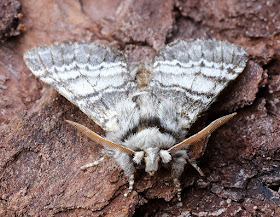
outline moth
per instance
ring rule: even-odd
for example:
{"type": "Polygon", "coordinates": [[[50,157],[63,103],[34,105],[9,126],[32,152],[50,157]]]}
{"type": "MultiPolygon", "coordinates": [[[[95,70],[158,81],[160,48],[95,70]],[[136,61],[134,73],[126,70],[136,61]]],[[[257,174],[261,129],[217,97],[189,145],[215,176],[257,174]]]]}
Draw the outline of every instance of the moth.
{"type": "Polygon", "coordinates": [[[243,48],[225,41],[195,39],[197,40],[178,40],[167,45],[159,51],[151,63],[128,63],[122,53],[100,44],[92,43],[72,43],[56,44],[49,46],[36,47],[25,53],[24,60],[31,71],[43,81],[49,84],[70,101],[77,106],[97,124],[106,131],[106,137],[104,138],[82,125],[71,121],[66,121],[104,148],[104,156],[95,162],[89,163],[80,168],[84,169],[96,165],[108,157],[113,157],[123,170],[129,181],[129,188],[126,195],[133,190],[135,172],[142,165],[151,176],[162,166],[170,168],[179,199],[180,199],[181,189],[179,179],[187,163],[193,166],[202,176],[203,173],[195,161],[192,147],[201,142],[206,141],[210,134],[231,119],[236,113],[224,116],[214,121],[195,135],[185,139],[185,136],[194,122],[212,103],[223,89],[242,72],[248,59],[247,54],[243,48]]]}

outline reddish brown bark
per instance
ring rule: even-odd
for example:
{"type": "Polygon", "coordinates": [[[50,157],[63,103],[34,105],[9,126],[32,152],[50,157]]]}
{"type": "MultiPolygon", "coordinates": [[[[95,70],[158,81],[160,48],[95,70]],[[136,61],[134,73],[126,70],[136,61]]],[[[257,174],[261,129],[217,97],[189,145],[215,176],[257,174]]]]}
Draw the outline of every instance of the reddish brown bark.
{"type": "MultiPolygon", "coordinates": [[[[152,1],[120,0],[114,1],[108,0],[98,1],[21,0],[23,18],[19,21],[27,30],[19,36],[10,38],[0,45],[0,120],[1,124],[0,145],[0,216],[13,216],[17,215],[30,216],[105,216],[201,216],[279,216],[280,158],[279,152],[280,140],[280,37],[280,4],[276,1],[231,1],[161,0],[152,1]],[[136,177],[135,190],[127,199],[122,195],[127,189],[126,179],[121,170],[112,159],[84,172],[79,169],[81,165],[99,158],[101,149],[82,135],[78,134],[72,127],[65,123],[65,119],[74,120],[89,127],[96,132],[102,134],[102,130],[77,108],[49,87],[36,79],[26,67],[22,57],[24,52],[34,46],[67,40],[82,41],[98,41],[123,50],[130,61],[149,61],[164,44],[177,38],[202,38],[224,39],[242,46],[249,52],[250,59],[243,74],[222,93],[217,101],[194,127],[193,132],[202,127],[201,123],[209,123],[216,118],[234,111],[238,112],[237,116],[211,136],[205,154],[200,160],[200,165],[206,176],[201,178],[194,169],[187,167],[181,181],[183,187],[182,202],[177,201],[173,184],[168,171],[161,170],[153,178],[140,171],[136,177]]],[[[5,12],[5,23],[2,18],[0,38],[10,36],[14,16],[21,11],[8,9],[0,4],[0,13],[5,12]]],[[[18,23],[12,27],[17,29],[18,23]]]]}

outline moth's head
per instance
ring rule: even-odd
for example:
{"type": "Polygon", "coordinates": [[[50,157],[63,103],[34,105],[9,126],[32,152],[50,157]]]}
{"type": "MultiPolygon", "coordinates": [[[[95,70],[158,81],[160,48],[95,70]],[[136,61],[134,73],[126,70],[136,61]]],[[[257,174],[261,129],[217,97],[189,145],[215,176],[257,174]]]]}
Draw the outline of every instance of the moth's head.
{"type": "Polygon", "coordinates": [[[132,136],[126,141],[125,146],[133,148],[135,151],[133,155],[133,161],[137,164],[145,164],[145,171],[152,175],[157,171],[160,163],[168,163],[172,160],[171,154],[166,150],[175,144],[175,139],[171,135],[160,132],[158,128],[148,128],[143,130],[132,136]]]}
{"type": "Polygon", "coordinates": [[[160,162],[165,163],[169,163],[172,159],[172,157],[170,153],[166,150],[161,150],[158,148],[150,147],[152,148],[148,148],[144,151],[139,151],[135,152],[133,159],[133,161],[137,164],[141,164],[144,158],[145,166],[145,171],[149,173],[150,175],[154,175],[154,173],[158,170],[159,164],[160,162]]]}

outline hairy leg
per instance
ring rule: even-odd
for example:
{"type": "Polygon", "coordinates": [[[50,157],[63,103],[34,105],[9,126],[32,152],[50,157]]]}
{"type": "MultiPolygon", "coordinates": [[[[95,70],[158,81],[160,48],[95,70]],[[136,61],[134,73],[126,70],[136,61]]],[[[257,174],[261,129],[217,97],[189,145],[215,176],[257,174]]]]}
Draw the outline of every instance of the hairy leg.
{"type": "Polygon", "coordinates": [[[114,156],[114,157],[118,163],[121,168],[123,169],[124,173],[128,178],[129,186],[128,192],[123,195],[126,197],[132,192],[134,183],[134,179],[135,167],[133,163],[132,157],[126,153],[120,152],[116,152],[114,156]]]}
{"type": "Polygon", "coordinates": [[[184,170],[184,169],[186,162],[186,158],[185,160],[184,156],[186,152],[184,151],[182,152],[181,150],[182,154],[176,155],[172,164],[172,166],[171,171],[174,183],[177,193],[177,197],[180,202],[181,200],[181,191],[182,191],[179,179],[184,170]]]}
{"type": "Polygon", "coordinates": [[[83,171],[84,170],[90,167],[96,166],[101,162],[107,159],[106,157],[101,157],[101,158],[93,162],[89,163],[86,164],[80,167],[83,171]]]}
{"type": "Polygon", "coordinates": [[[134,183],[134,174],[133,174],[129,176],[129,181],[128,179],[129,183],[129,187],[128,192],[127,192],[123,195],[126,197],[132,192],[134,183]]]}

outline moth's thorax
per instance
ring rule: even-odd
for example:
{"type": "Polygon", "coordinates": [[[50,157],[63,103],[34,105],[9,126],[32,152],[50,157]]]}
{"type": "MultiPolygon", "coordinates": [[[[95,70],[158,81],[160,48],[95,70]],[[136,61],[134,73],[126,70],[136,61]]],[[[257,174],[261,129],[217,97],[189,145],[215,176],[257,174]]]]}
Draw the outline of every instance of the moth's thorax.
{"type": "Polygon", "coordinates": [[[172,135],[176,140],[180,140],[183,134],[185,134],[184,124],[181,119],[177,117],[177,110],[176,103],[171,100],[173,99],[167,99],[160,102],[156,99],[152,93],[144,90],[143,91],[139,91],[125,99],[120,100],[116,105],[116,118],[112,119],[108,123],[107,127],[111,129],[111,131],[107,131],[107,138],[112,141],[119,143],[123,143],[125,141],[133,135],[136,135],[141,132],[141,135],[151,134],[154,137],[160,137],[167,134],[172,135]],[[158,136],[155,132],[155,129],[150,132],[146,131],[146,129],[152,129],[157,128],[158,136]]]}
{"type": "Polygon", "coordinates": [[[165,149],[172,147],[175,143],[175,138],[167,133],[161,133],[157,127],[154,127],[150,128],[142,129],[141,131],[131,135],[124,143],[125,146],[130,148],[136,151],[138,150],[142,150],[144,151],[150,148],[154,148],[165,149]]]}

